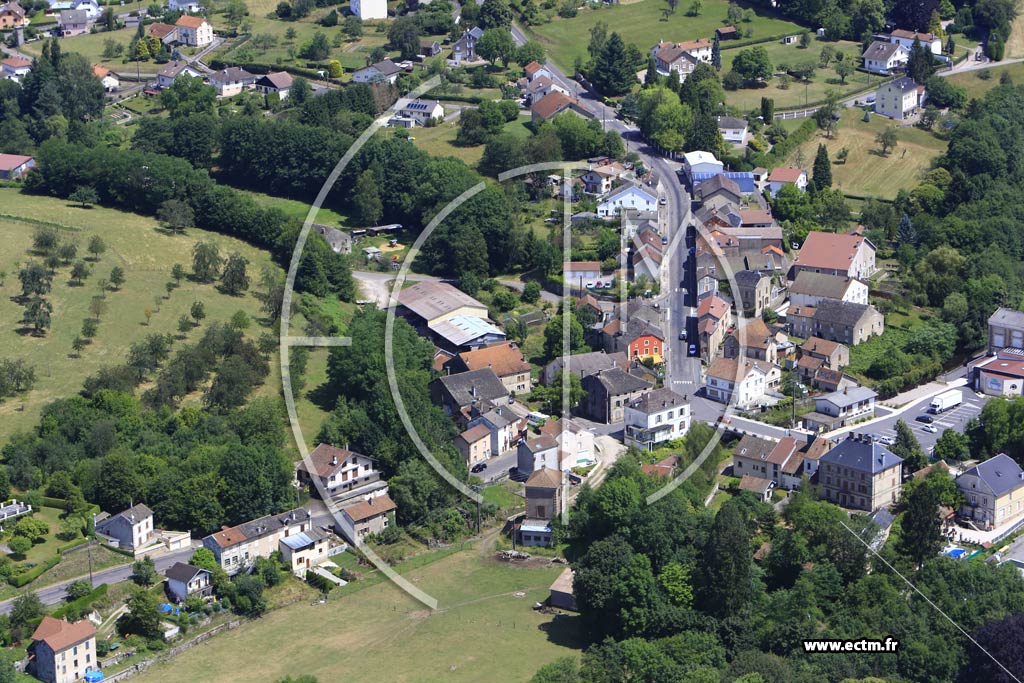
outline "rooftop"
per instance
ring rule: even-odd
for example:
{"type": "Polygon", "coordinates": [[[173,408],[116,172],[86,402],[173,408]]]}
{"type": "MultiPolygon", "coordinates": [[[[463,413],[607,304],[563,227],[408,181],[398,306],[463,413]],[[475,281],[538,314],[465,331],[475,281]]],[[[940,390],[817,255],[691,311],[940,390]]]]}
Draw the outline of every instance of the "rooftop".
{"type": "Polygon", "coordinates": [[[205,569],[193,566],[189,564],[181,562],[177,562],[165,571],[165,576],[169,579],[175,580],[186,584],[194,578],[198,574],[202,572],[210,573],[205,569]]]}
{"type": "Polygon", "coordinates": [[[602,370],[586,379],[599,382],[606,390],[611,395],[619,395],[641,390],[650,387],[650,384],[644,380],[628,373],[617,367],[606,370],[602,370]]]}
{"type": "Polygon", "coordinates": [[[374,497],[367,501],[361,501],[343,508],[343,512],[352,520],[357,523],[391,511],[397,509],[397,506],[387,494],[374,497]]]}
{"type": "Polygon", "coordinates": [[[802,169],[790,167],[780,167],[772,170],[767,182],[790,183],[796,183],[805,173],[802,169]]]}
{"type": "Polygon", "coordinates": [[[850,287],[858,280],[847,276],[824,273],[817,273],[809,271],[800,271],[790,289],[790,294],[799,294],[834,299],[842,299],[850,287]]]}
{"type": "Polygon", "coordinates": [[[464,365],[471,371],[486,368],[490,368],[500,377],[526,372],[530,372],[530,365],[526,362],[523,354],[515,342],[503,342],[472,351],[460,352],[459,357],[464,365]]]}
{"type": "Polygon", "coordinates": [[[398,297],[399,303],[420,317],[429,321],[441,316],[449,314],[463,307],[475,308],[486,314],[487,309],[485,305],[448,283],[432,281],[422,281],[400,291],[398,297]]]}
{"type": "Polygon", "coordinates": [[[543,467],[533,472],[534,473],[525,481],[525,486],[542,488],[555,489],[559,488],[562,483],[562,474],[560,471],[547,467],[543,467]]]}
{"type": "Polygon", "coordinates": [[[895,455],[884,446],[871,438],[851,434],[844,440],[840,442],[821,457],[819,462],[836,464],[860,472],[869,473],[873,475],[901,464],[903,460],[895,455]]]}
{"type": "Polygon", "coordinates": [[[181,27],[196,29],[202,26],[207,20],[203,17],[197,16],[183,15],[176,21],[176,26],[181,27]]]}
{"type": "Polygon", "coordinates": [[[0,154],[0,171],[11,171],[34,159],[30,156],[10,154],[0,154]]]}
{"type": "Polygon", "coordinates": [[[999,307],[989,318],[988,323],[992,325],[1024,328],[1024,312],[1019,311],[1003,307],[999,307]]]}
{"type": "Polygon", "coordinates": [[[840,407],[849,407],[861,402],[876,399],[878,394],[869,388],[858,386],[839,391],[833,392],[817,398],[816,400],[826,401],[840,407]]]}
{"type": "Polygon", "coordinates": [[[818,302],[814,315],[814,321],[846,326],[854,326],[873,307],[869,304],[860,304],[830,299],[824,299],[818,302]]]}
{"type": "Polygon", "coordinates": [[[797,256],[794,261],[794,265],[847,272],[853,259],[864,243],[874,252],[873,245],[862,236],[812,231],[807,236],[797,256]]]}
{"type": "MultiPolygon", "coordinates": [[[[340,448],[321,442],[309,455],[310,463],[300,462],[297,469],[308,472],[311,468],[320,478],[328,478],[353,455],[361,455],[344,448],[340,448]]],[[[360,456],[369,460],[369,456],[360,456]]]]}
{"type": "Polygon", "coordinates": [[[472,444],[486,438],[490,438],[490,431],[486,424],[481,423],[459,434],[457,438],[461,439],[467,444],[472,444]]]}
{"type": "Polygon", "coordinates": [[[76,622],[69,622],[65,620],[59,620],[49,616],[44,616],[41,622],[32,635],[33,640],[45,642],[54,652],[58,653],[96,636],[96,630],[90,622],[84,619],[76,622]]]}
{"type": "Polygon", "coordinates": [[[435,380],[440,383],[459,406],[467,406],[472,404],[476,401],[488,401],[502,398],[508,395],[508,391],[491,369],[484,369],[445,376],[435,380]]]}
{"type": "Polygon", "coordinates": [[[646,392],[639,398],[630,403],[629,407],[633,409],[638,410],[646,414],[650,414],[680,406],[688,405],[688,401],[682,396],[667,388],[663,388],[646,392]]]}
{"type": "Polygon", "coordinates": [[[456,346],[461,346],[487,335],[493,335],[500,338],[505,336],[502,330],[483,318],[470,315],[458,315],[439,321],[430,323],[429,328],[435,333],[441,336],[456,346]]]}
{"type": "Polygon", "coordinates": [[[993,496],[998,497],[1008,492],[1024,485],[1024,471],[1011,457],[1004,453],[1001,453],[963,472],[962,477],[971,475],[977,476],[990,487],[993,496]]]}

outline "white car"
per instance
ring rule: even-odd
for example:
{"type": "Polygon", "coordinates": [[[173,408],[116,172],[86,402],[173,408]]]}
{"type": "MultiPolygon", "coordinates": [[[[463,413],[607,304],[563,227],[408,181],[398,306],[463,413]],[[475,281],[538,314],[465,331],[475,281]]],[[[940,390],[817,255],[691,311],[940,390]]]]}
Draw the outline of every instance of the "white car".
{"type": "Polygon", "coordinates": [[[925,424],[921,429],[926,432],[932,433],[936,433],[940,430],[932,424],[925,424]]]}

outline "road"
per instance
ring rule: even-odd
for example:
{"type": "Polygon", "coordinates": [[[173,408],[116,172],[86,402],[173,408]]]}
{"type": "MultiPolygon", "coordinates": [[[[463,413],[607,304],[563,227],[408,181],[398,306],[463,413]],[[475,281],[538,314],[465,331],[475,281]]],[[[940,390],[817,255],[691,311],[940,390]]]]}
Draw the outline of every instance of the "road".
{"type": "MultiPolygon", "coordinates": [[[[110,585],[129,580],[132,572],[130,561],[128,564],[112,567],[94,572],[93,579],[93,586],[110,585]]],[[[36,593],[45,605],[52,605],[62,602],[66,596],[66,587],[75,581],[88,578],[87,574],[51,585],[37,590],[36,593]]],[[[176,562],[187,562],[194,551],[194,546],[186,549],[164,554],[154,557],[154,563],[158,573],[162,573],[176,562]]],[[[13,598],[0,602],[0,614],[9,614],[15,599],[13,598]]]]}

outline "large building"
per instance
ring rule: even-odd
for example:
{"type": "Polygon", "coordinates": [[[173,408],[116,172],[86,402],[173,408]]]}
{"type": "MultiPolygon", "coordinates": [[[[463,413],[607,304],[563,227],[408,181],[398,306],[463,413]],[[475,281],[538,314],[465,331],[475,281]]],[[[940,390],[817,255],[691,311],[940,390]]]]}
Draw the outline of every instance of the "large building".
{"type": "Polygon", "coordinates": [[[625,423],[624,438],[626,445],[633,445],[646,450],[653,450],[666,442],[681,438],[688,432],[690,425],[690,405],[687,399],[668,388],[663,388],[648,392],[628,404],[625,411],[625,423]]]}
{"type": "Polygon", "coordinates": [[[988,353],[994,353],[1005,348],[1024,349],[1024,313],[1013,309],[999,307],[990,317],[988,321],[988,353]]]}
{"type": "Polygon", "coordinates": [[[386,0],[350,0],[350,9],[352,14],[358,17],[362,20],[387,19],[387,4],[386,0]]]}
{"type": "Polygon", "coordinates": [[[136,505],[111,517],[102,512],[94,518],[95,529],[97,533],[117,541],[118,547],[130,550],[140,548],[152,541],[154,534],[153,512],[144,504],[136,505]]]}
{"type": "Polygon", "coordinates": [[[516,342],[504,342],[460,353],[445,363],[445,368],[452,374],[489,368],[495,373],[511,394],[524,395],[532,391],[531,367],[516,342]]]}
{"type": "Polygon", "coordinates": [[[1012,523],[1024,517],[1024,470],[1008,455],[1002,453],[964,471],[956,480],[957,485],[964,497],[960,513],[984,528],[989,529],[1012,523]]]}
{"type": "Polygon", "coordinates": [[[791,276],[795,280],[800,273],[806,271],[860,279],[868,278],[876,272],[874,245],[862,235],[829,233],[812,231],[808,235],[793,262],[791,276]]]}
{"type": "Polygon", "coordinates": [[[88,673],[98,669],[96,646],[96,628],[87,620],[72,622],[60,620],[45,615],[32,635],[33,643],[30,649],[31,653],[30,665],[36,677],[47,683],[70,683],[81,680],[88,673]]]}
{"type": "Polygon", "coordinates": [[[583,378],[582,385],[586,393],[582,403],[583,412],[592,419],[604,423],[616,423],[624,420],[626,406],[631,402],[641,397],[643,393],[651,388],[651,383],[617,368],[612,368],[583,378]]]}
{"type": "Polygon", "coordinates": [[[309,511],[303,508],[298,508],[293,510],[252,520],[233,527],[226,527],[204,538],[202,545],[212,551],[221,567],[231,576],[247,569],[260,557],[268,558],[271,554],[279,549],[279,542],[293,534],[304,532],[312,528],[312,517],[309,511]]]}
{"type": "Polygon", "coordinates": [[[819,459],[818,480],[822,498],[843,507],[864,510],[870,512],[896,503],[900,495],[902,474],[902,460],[880,443],[868,436],[851,434],[819,459]]]}
{"type": "Polygon", "coordinates": [[[302,484],[309,487],[311,495],[328,498],[340,503],[359,497],[364,498],[388,494],[388,484],[381,479],[374,459],[362,454],[321,442],[309,455],[309,462],[304,461],[299,463],[296,469],[297,480],[302,484]]]}
{"type": "Polygon", "coordinates": [[[416,282],[398,293],[398,303],[415,318],[428,325],[435,324],[456,316],[470,316],[484,319],[488,318],[488,309],[484,304],[447,283],[432,281],[416,282]]]}

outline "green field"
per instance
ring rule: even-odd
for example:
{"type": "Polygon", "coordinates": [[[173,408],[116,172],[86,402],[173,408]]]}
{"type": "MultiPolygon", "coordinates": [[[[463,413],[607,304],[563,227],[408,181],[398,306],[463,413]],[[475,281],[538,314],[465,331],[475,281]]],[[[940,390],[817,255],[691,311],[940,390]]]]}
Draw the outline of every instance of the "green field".
{"type": "Polygon", "coordinates": [[[237,681],[272,681],[291,675],[312,674],[323,682],[378,683],[513,681],[527,681],[540,666],[559,657],[575,655],[580,645],[576,616],[549,616],[532,610],[534,602],[546,599],[549,585],[564,567],[526,568],[480,559],[475,549],[454,554],[406,575],[416,585],[439,599],[441,608],[433,613],[388,582],[370,587],[318,606],[303,602],[282,609],[216,638],[136,677],[140,683],[159,683],[201,679],[205,683],[233,683],[237,681]]]}
{"type": "Polygon", "coordinates": [[[875,140],[878,133],[895,124],[889,118],[873,115],[870,123],[862,121],[863,112],[855,107],[844,111],[837,134],[830,140],[821,132],[799,148],[789,159],[789,163],[796,165],[800,154],[803,161],[802,167],[809,169],[813,161],[818,144],[824,143],[832,160],[843,146],[850,151],[846,164],[832,164],[833,184],[845,193],[856,195],[893,199],[900,189],[911,189],[918,184],[921,172],[928,169],[933,158],[945,151],[946,143],[927,132],[916,128],[897,128],[898,146],[886,156],[881,156],[879,147],[875,140]]]}
{"type": "MultiPolygon", "coordinates": [[[[591,28],[599,22],[605,22],[611,31],[618,32],[626,43],[634,43],[645,55],[658,40],[678,42],[713,37],[716,28],[727,24],[726,15],[728,0],[704,0],[701,14],[695,17],[687,16],[688,2],[680,2],[676,12],[663,21],[664,2],[656,0],[640,0],[639,2],[602,7],[598,9],[581,9],[577,17],[571,19],[555,18],[549,23],[531,27],[530,31],[536,34],[558,66],[570,73],[577,57],[586,61],[591,28]]],[[[763,7],[757,6],[754,10],[757,14],[752,22],[739,24],[739,30],[752,29],[751,39],[766,38],[778,35],[803,32],[804,28],[789,21],[778,18],[763,7]]]]}
{"type": "Polygon", "coordinates": [[[1010,65],[995,66],[982,70],[959,73],[948,77],[949,81],[964,88],[970,98],[979,98],[992,89],[999,85],[1002,73],[1008,73],[1015,84],[1024,84],[1024,63],[1015,63],[1010,65]],[[989,78],[983,78],[979,76],[987,72],[989,78]]]}
{"type": "MultiPolygon", "coordinates": [[[[23,358],[36,367],[37,384],[27,395],[0,402],[0,444],[14,431],[34,427],[44,404],[79,392],[83,379],[103,366],[124,362],[129,345],[150,333],[177,333],[177,321],[197,299],[204,302],[207,317],[204,323],[229,318],[235,311],[244,310],[254,319],[261,318],[260,303],[251,290],[239,298],[223,295],[214,286],[185,281],[160,305],[147,326],[144,309],[157,309],[157,298],[164,296],[172,265],[179,262],[190,270],[192,246],[199,241],[217,242],[223,255],[238,251],[249,260],[250,279],[257,283],[261,267],[271,263],[269,254],[231,237],[193,229],[182,235],[168,235],[150,218],[103,208],[81,209],[61,199],[20,194],[15,188],[0,188],[0,271],[7,273],[0,288],[0,357],[23,358]],[[34,225],[10,216],[60,224],[62,236],[78,243],[79,257],[87,256],[85,249],[92,235],[100,236],[108,247],[82,286],[69,285],[69,267],[58,268],[48,300],[53,304],[52,327],[45,337],[35,337],[21,330],[22,307],[11,299],[21,292],[17,274],[21,266],[33,258],[29,252],[34,225]],[[89,313],[89,302],[98,291],[97,280],[107,277],[114,266],[123,267],[127,280],[120,290],[106,294],[107,310],[102,316],[97,336],[78,358],[73,357],[71,344],[89,313]]],[[[275,394],[280,386],[278,362],[271,359],[271,375],[260,391],[275,394]]],[[[189,333],[192,342],[204,332],[202,326],[189,333]]],[[[248,332],[257,337],[263,329],[255,325],[248,332]]]]}
{"type": "MultiPolygon", "coordinates": [[[[136,31],[124,28],[116,31],[82,35],[68,38],[61,38],[60,43],[61,51],[78,53],[87,58],[91,64],[103,64],[115,70],[123,67],[124,62],[122,58],[107,59],[102,56],[105,41],[111,39],[124,45],[126,50],[136,31]]],[[[41,40],[25,44],[21,49],[26,53],[35,56],[40,56],[45,42],[41,40]]],[[[142,62],[139,67],[142,73],[156,73],[163,65],[157,65],[153,62],[142,62]]],[[[135,73],[135,63],[131,62],[130,72],[135,73]]]]}
{"type": "MultiPolygon", "coordinates": [[[[451,121],[445,121],[432,128],[417,127],[408,131],[415,145],[432,156],[453,156],[463,161],[470,166],[476,166],[484,152],[484,145],[469,147],[456,145],[455,141],[458,131],[458,119],[451,121]]],[[[521,138],[525,138],[532,134],[527,125],[530,121],[529,113],[521,112],[518,120],[504,124],[503,132],[507,132],[521,138]]]]}

